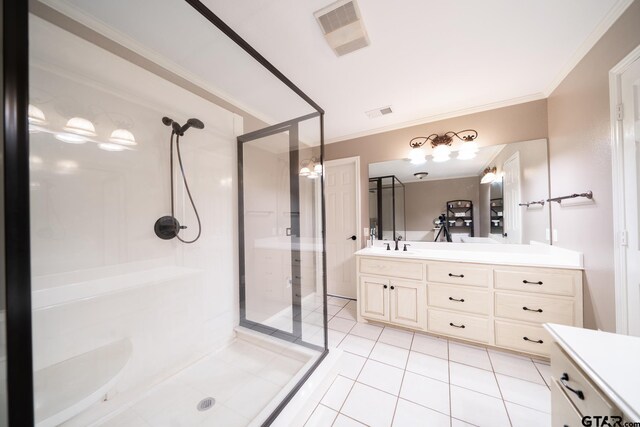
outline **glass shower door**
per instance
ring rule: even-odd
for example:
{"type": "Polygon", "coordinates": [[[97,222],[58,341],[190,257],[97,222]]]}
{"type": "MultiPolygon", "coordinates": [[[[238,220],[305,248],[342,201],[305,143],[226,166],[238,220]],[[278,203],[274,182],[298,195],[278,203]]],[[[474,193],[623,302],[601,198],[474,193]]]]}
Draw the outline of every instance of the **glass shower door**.
{"type": "Polygon", "coordinates": [[[317,122],[318,114],[307,116],[252,132],[238,137],[240,257],[240,325],[294,342],[324,347],[324,312],[321,269],[322,261],[321,214],[321,167],[319,148],[308,143],[315,133],[313,124],[317,122]]]}

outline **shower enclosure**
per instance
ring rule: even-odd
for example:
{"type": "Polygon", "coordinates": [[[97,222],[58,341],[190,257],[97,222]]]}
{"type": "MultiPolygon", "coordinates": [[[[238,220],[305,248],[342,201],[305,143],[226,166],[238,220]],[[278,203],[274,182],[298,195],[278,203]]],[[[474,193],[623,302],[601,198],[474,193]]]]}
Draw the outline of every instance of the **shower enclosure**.
{"type": "MultiPolygon", "coordinates": [[[[2,55],[21,76],[5,79],[5,105],[12,109],[5,117],[5,199],[13,209],[4,211],[5,223],[16,222],[5,234],[7,293],[8,416],[12,424],[45,426],[128,425],[270,425],[327,353],[327,330],[322,167],[323,149],[323,110],[198,0],[179,2],[134,1],[44,0],[28,2],[4,1],[4,37],[10,36],[13,46],[2,55]],[[318,168],[314,175],[300,175],[300,167],[315,158],[318,168]]],[[[7,411],[0,398],[0,424],[7,411]]]]}
{"type": "Polygon", "coordinates": [[[394,175],[369,178],[369,198],[370,228],[375,231],[376,238],[380,240],[396,240],[399,238],[406,239],[405,200],[404,184],[394,175]]]}

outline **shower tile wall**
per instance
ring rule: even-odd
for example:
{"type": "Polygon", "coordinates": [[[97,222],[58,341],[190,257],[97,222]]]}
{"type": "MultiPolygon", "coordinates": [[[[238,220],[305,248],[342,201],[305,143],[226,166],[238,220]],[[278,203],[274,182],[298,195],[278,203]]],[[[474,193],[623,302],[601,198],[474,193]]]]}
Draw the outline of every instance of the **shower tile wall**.
{"type": "MultiPolygon", "coordinates": [[[[238,321],[236,209],[235,136],[242,132],[242,119],[32,15],[30,22],[31,56],[31,102],[46,113],[46,131],[31,134],[31,217],[32,237],[34,365],[35,371],[123,338],[132,340],[133,355],[116,387],[116,393],[151,384],[230,341],[238,321]],[[158,239],[152,230],[155,220],[169,213],[169,129],[160,122],[164,114],[180,122],[194,116],[205,122],[205,130],[190,130],[181,141],[187,177],[202,219],[202,238],[192,245],[158,239]],[[60,132],[68,119],[77,115],[93,121],[98,136],[83,144],[69,144],[57,140],[53,132],[60,132]],[[135,135],[137,145],[131,150],[110,152],[99,149],[97,142],[106,142],[114,129],[125,127],[135,135]]],[[[188,239],[197,229],[193,213],[178,185],[176,217],[189,228],[183,232],[188,239]]]]}

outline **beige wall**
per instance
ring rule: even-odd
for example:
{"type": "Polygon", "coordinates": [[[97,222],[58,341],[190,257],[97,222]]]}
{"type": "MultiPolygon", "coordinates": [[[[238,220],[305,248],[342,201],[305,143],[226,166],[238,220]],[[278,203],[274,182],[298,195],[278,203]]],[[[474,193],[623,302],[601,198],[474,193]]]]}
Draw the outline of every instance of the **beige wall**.
{"type": "MultiPolygon", "coordinates": [[[[464,178],[405,183],[405,201],[407,237],[412,241],[418,232],[421,236],[425,232],[430,232],[426,238],[432,241],[434,237],[432,231],[434,227],[433,220],[442,213],[446,213],[446,202],[452,200],[472,200],[474,207],[474,230],[475,236],[479,236],[479,177],[468,177],[464,178]]],[[[464,230],[452,228],[451,233],[461,232],[464,230]]]]}
{"type": "Polygon", "coordinates": [[[361,222],[365,228],[368,221],[368,166],[371,163],[405,158],[409,149],[409,140],[416,136],[447,132],[451,130],[456,131],[471,128],[476,129],[479,133],[478,142],[480,146],[485,146],[538,139],[547,138],[547,104],[545,99],[516,105],[409,127],[329,144],[325,148],[325,159],[330,160],[355,156],[360,156],[361,194],[362,202],[361,222]]]}
{"type": "Polygon", "coordinates": [[[640,1],[636,0],[548,98],[549,143],[552,197],[590,190],[594,192],[593,202],[552,204],[552,226],[558,230],[557,246],[584,251],[585,273],[585,327],[615,331],[615,309],[613,259],[611,145],[608,71],[640,44],[640,1]]]}

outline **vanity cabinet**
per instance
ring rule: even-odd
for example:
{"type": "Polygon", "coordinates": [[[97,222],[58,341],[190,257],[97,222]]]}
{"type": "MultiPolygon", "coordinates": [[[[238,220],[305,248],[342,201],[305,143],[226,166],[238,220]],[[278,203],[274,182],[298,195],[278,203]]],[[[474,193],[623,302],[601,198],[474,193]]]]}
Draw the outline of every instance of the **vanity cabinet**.
{"type": "Polygon", "coordinates": [[[461,262],[454,262],[362,256],[357,255],[358,285],[358,319],[384,322],[474,342],[508,349],[548,358],[551,350],[551,338],[542,325],[549,322],[573,326],[582,326],[582,270],[573,269],[525,267],[461,262]]]}

